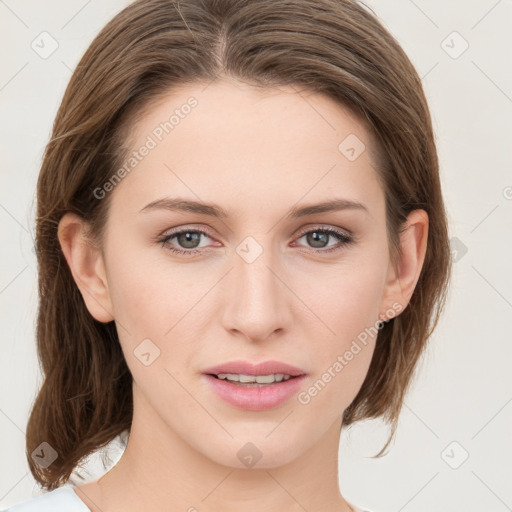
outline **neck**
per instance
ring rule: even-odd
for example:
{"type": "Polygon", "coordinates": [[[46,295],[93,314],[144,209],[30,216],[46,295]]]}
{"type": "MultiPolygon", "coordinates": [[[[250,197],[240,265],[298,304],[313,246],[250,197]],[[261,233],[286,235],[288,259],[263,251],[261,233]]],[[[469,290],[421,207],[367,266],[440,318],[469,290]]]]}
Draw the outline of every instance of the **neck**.
{"type": "Polygon", "coordinates": [[[341,416],[320,439],[296,459],[284,465],[277,465],[267,462],[267,467],[258,467],[258,463],[249,468],[233,467],[219,464],[195,449],[166,425],[134,385],[134,412],[131,430],[127,446],[119,462],[98,481],[78,487],[77,494],[94,512],[108,512],[112,510],[136,511],[175,510],[210,512],[221,510],[226,512],[295,511],[351,512],[350,508],[339,492],[338,479],[338,453],[341,423],[341,416]]]}

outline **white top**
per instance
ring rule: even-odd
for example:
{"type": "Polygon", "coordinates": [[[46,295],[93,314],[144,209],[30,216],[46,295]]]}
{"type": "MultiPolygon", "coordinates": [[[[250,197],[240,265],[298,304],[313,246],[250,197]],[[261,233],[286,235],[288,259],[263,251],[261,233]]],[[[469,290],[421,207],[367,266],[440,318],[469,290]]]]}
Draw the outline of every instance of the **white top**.
{"type": "MultiPolygon", "coordinates": [[[[73,486],[63,486],[26,501],[22,502],[0,512],[91,512],[90,510],[74,491],[73,486]]],[[[371,512],[367,510],[359,508],[349,503],[354,512],[371,512]]]]}
{"type": "Polygon", "coordinates": [[[63,486],[51,491],[50,491],[23,502],[16,504],[9,508],[0,512],[91,512],[84,502],[80,499],[71,486],[63,486]]]}

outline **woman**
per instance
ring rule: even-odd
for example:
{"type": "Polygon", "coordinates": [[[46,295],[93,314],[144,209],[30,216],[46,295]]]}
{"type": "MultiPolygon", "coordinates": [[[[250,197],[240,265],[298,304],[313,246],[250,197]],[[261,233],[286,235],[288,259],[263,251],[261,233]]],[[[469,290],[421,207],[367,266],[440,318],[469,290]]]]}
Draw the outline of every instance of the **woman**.
{"type": "Polygon", "coordinates": [[[38,352],[45,378],[27,425],[27,456],[33,476],[49,493],[9,509],[14,512],[44,510],[108,511],[155,510],[255,510],[362,511],[339,493],[337,454],[341,429],[363,419],[383,417],[391,426],[390,443],[413,371],[443,308],[450,269],[447,227],[430,116],[419,77],[399,45],[372,14],[356,2],[337,0],[190,0],[174,3],[164,0],[138,0],[119,13],[94,40],[74,72],[63,99],[44,158],[37,189],[37,251],[39,266],[38,352]],[[65,485],[85,457],[125,432],[130,436],[120,461],[100,479],[71,487],[65,485]]]}

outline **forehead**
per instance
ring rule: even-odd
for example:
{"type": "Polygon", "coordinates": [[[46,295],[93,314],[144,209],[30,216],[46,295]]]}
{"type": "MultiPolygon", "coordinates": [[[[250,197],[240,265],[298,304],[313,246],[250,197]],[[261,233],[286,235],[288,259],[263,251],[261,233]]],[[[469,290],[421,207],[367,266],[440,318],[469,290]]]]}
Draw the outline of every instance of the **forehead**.
{"type": "Polygon", "coordinates": [[[229,205],[239,200],[247,207],[264,208],[285,203],[296,204],[303,196],[305,202],[334,197],[344,197],[357,201],[370,200],[377,205],[382,192],[379,185],[373,155],[373,141],[363,123],[346,108],[326,96],[290,86],[275,88],[260,88],[237,82],[219,81],[211,83],[193,83],[174,88],[147,107],[129,131],[127,164],[131,154],[130,171],[116,188],[116,196],[122,193],[124,202],[140,207],[166,193],[206,200],[215,196],[215,201],[229,205]]]}

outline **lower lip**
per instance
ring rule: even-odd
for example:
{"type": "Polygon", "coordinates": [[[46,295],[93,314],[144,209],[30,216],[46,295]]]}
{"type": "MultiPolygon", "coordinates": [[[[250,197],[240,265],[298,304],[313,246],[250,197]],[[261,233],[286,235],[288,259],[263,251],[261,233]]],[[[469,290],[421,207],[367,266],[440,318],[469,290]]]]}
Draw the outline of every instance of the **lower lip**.
{"type": "Polygon", "coordinates": [[[221,398],[230,404],[236,407],[248,410],[258,411],[270,409],[278,406],[285,402],[293,395],[299,391],[303,382],[307,375],[303,375],[280,382],[260,387],[249,387],[231,383],[227,380],[219,379],[210,375],[205,375],[214,392],[221,398]]]}

